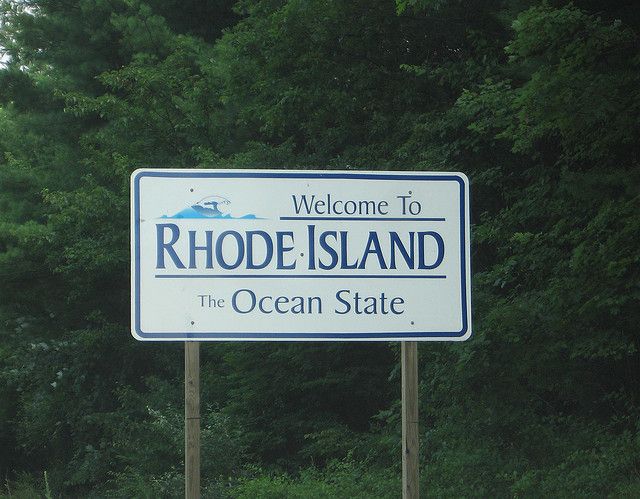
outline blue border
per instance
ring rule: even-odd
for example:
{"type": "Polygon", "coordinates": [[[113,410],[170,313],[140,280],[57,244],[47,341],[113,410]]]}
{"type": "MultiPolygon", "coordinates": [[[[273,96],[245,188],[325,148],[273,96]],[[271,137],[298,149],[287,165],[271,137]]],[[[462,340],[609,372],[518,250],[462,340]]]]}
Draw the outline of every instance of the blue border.
{"type": "Polygon", "coordinates": [[[133,295],[135,302],[135,333],[142,339],[161,339],[167,341],[182,341],[191,339],[232,340],[290,340],[303,339],[307,340],[354,339],[363,340],[372,339],[379,340],[399,338],[435,338],[452,339],[464,337],[469,330],[467,302],[466,247],[466,214],[465,183],[462,177],[454,174],[447,175],[379,174],[374,173],[288,172],[267,171],[263,172],[219,171],[183,171],[143,171],[134,173],[133,181],[134,189],[133,193],[135,258],[135,277],[133,295]],[[411,331],[399,332],[337,333],[269,332],[255,333],[233,332],[212,332],[196,333],[180,332],[146,333],[141,330],[140,298],[140,209],[139,196],[140,180],[144,177],[190,178],[289,178],[300,179],[311,178],[342,179],[440,181],[454,181],[460,185],[460,221],[462,329],[456,332],[415,332],[411,331]]]}

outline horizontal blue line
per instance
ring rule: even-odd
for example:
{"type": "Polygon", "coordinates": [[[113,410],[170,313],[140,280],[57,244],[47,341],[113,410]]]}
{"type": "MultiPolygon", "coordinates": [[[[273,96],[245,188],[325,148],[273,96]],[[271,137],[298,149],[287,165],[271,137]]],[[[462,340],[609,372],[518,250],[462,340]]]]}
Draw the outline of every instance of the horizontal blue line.
{"type": "Polygon", "coordinates": [[[177,340],[187,338],[226,338],[249,339],[290,339],[295,340],[296,338],[319,339],[341,339],[393,338],[410,337],[420,338],[423,337],[434,337],[453,338],[463,336],[468,330],[464,329],[459,332],[369,332],[355,333],[347,332],[343,333],[327,332],[304,333],[302,332],[280,333],[258,332],[194,332],[190,333],[178,332],[154,333],[147,333],[137,330],[137,334],[144,338],[168,338],[177,340]]]}
{"type": "Polygon", "coordinates": [[[378,217],[313,217],[310,216],[306,217],[280,217],[280,220],[315,220],[322,221],[320,220],[335,221],[446,221],[446,218],[400,218],[378,217]]]}
{"type": "Polygon", "coordinates": [[[404,181],[408,180],[425,181],[454,181],[464,185],[464,179],[455,173],[439,175],[432,173],[398,173],[388,172],[382,173],[368,172],[340,172],[336,173],[329,170],[325,172],[304,172],[298,171],[294,172],[280,171],[254,171],[250,172],[232,171],[203,171],[199,172],[189,171],[142,171],[137,174],[135,180],[138,181],[142,177],[189,178],[280,178],[303,179],[311,178],[326,179],[350,179],[373,180],[397,180],[404,181]]]}
{"type": "Polygon", "coordinates": [[[262,278],[271,279],[277,279],[282,278],[287,279],[291,278],[312,279],[324,278],[335,279],[351,278],[360,279],[446,279],[446,275],[373,275],[369,274],[363,275],[356,275],[352,274],[346,275],[340,275],[320,274],[316,275],[298,274],[270,274],[248,275],[226,274],[158,274],[154,277],[164,279],[182,279],[186,278],[209,279],[227,278],[236,279],[243,279],[241,278],[254,279],[262,278]]]}

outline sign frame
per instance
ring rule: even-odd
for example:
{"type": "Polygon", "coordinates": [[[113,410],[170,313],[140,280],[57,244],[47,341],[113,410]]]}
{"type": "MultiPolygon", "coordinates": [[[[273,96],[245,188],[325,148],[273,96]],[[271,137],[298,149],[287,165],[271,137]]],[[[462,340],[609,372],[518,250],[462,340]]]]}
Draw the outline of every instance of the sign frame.
{"type": "Polygon", "coordinates": [[[472,336],[471,317],[470,215],[468,178],[461,172],[449,172],[334,170],[261,170],[213,169],[177,169],[143,168],[132,172],[131,180],[131,333],[139,341],[465,341],[472,336]],[[461,317],[462,327],[460,331],[406,331],[388,332],[373,331],[365,333],[359,332],[281,332],[275,331],[253,332],[232,332],[228,331],[190,332],[186,331],[166,332],[143,331],[141,325],[141,306],[140,302],[141,282],[140,255],[141,251],[140,230],[140,205],[141,201],[140,180],[146,177],[181,178],[197,179],[202,178],[267,179],[287,178],[292,179],[310,179],[317,178],[339,180],[360,179],[384,181],[400,180],[407,181],[452,181],[457,183],[459,188],[460,239],[461,317]]]}

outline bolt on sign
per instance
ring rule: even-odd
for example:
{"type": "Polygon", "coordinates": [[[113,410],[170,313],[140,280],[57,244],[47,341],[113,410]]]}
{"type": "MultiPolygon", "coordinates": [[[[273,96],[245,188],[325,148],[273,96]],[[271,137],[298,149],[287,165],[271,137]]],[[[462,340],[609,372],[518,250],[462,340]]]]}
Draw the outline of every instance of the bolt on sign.
{"type": "Polygon", "coordinates": [[[463,341],[471,335],[468,178],[462,173],[410,172],[140,169],[131,176],[132,335],[144,341],[284,340],[289,341],[392,340],[463,341]]]}

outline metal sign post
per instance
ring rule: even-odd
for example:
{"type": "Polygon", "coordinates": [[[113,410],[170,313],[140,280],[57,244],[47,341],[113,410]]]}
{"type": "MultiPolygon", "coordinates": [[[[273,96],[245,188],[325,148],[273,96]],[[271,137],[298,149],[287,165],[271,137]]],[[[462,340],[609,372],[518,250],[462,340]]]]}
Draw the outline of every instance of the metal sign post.
{"type": "Polygon", "coordinates": [[[185,499],[200,499],[200,404],[199,373],[200,369],[199,358],[199,342],[185,342],[185,499]]]}
{"type": "Polygon", "coordinates": [[[402,342],[401,343],[402,399],[402,499],[419,499],[419,441],[418,432],[419,428],[418,419],[418,381],[417,342],[402,342]]]}

